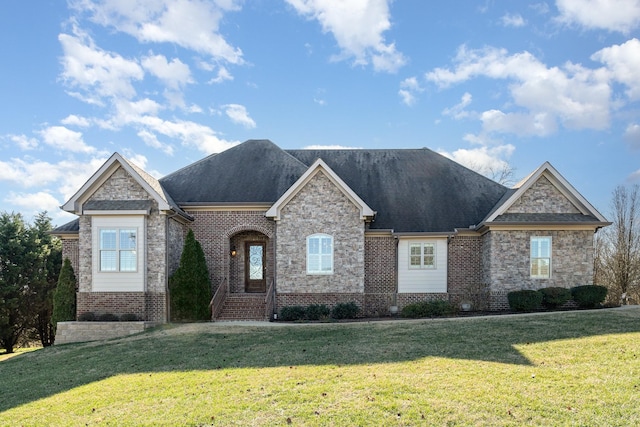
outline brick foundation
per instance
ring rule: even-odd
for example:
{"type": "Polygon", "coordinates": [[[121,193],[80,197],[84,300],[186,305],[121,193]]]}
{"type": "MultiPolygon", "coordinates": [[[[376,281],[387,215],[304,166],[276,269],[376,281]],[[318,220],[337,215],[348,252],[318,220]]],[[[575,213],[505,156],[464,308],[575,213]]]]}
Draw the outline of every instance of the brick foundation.
{"type": "Polygon", "coordinates": [[[124,314],[134,314],[145,321],[158,322],[166,322],[166,295],[159,293],[129,292],[77,292],[77,315],[79,316],[84,313],[91,312],[97,315],[108,313],[114,314],[120,316],[124,314]]]}

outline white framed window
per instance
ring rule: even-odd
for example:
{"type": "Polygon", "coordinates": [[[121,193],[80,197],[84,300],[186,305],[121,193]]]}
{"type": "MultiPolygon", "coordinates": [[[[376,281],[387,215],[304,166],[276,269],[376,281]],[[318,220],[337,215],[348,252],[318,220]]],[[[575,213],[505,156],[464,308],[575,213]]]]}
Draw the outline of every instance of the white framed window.
{"type": "Polygon", "coordinates": [[[530,244],[530,272],[531,278],[550,278],[551,274],[551,263],[552,251],[551,253],[552,239],[550,236],[543,237],[539,237],[531,237],[530,244]]]}
{"type": "Polygon", "coordinates": [[[436,269],[436,245],[433,243],[409,243],[409,269],[436,269]]]}
{"type": "Polygon", "coordinates": [[[333,237],[325,234],[315,234],[307,237],[307,274],[333,274],[333,237]]]}
{"type": "Polygon", "coordinates": [[[136,228],[101,228],[99,231],[99,246],[100,250],[99,265],[100,272],[137,272],[137,235],[138,233],[136,228]]]}

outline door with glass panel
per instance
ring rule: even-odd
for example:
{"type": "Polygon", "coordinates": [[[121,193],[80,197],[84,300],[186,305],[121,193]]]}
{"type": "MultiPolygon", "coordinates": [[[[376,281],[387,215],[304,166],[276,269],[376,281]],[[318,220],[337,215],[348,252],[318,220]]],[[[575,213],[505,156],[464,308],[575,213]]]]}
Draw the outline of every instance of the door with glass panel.
{"type": "Polygon", "coordinates": [[[245,292],[250,293],[262,293],[266,292],[266,262],[266,246],[264,242],[246,242],[245,247],[245,292]]]}

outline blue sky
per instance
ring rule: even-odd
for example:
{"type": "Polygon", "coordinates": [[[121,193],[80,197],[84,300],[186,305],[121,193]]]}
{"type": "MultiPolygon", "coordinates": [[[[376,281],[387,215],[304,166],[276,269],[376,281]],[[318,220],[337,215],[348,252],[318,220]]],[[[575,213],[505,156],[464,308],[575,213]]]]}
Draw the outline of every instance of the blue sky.
{"type": "Polygon", "coordinates": [[[614,187],[640,183],[640,0],[472,1],[429,2],[421,0],[68,0],[9,0],[0,2],[0,94],[2,113],[0,124],[0,211],[21,212],[30,221],[35,213],[46,209],[58,225],[72,218],[58,209],[114,151],[121,153],[158,178],[203,157],[253,138],[268,138],[283,148],[328,147],[377,148],[405,148],[428,147],[488,175],[509,165],[520,180],[547,160],[606,216],[614,187]]]}

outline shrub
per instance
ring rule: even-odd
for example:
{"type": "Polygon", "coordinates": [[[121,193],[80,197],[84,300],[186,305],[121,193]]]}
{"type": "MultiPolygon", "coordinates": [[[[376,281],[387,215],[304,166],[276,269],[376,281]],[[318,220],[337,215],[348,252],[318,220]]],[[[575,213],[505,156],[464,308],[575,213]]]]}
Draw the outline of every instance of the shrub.
{"type": "Polygon", "coordinates": [[[83,312],[85,313],[81,313],[78,317],[78,321],[95,321],[96,319],[96,315],[92,312],[83,312]]]}
{"type": "Polygon", "coordinates": [[[603,302],[605,300],[607,293],[607,287],[596,285],[584,285],[582,286],[577,286],[571,289],[571,293],[573,298],[580,308],[592,308],[603,302]]]}
{"type": "Polygon", "coordinates": [[[120,316],[120,321],[124,322],[133,321],[138,321],[140,320],[138,316],[136,314],[130,313],[126,313],[120,316]]]}
{"type": "Polygon", "coordinates": [[[171,307],[172,320],[206,320],[210,319],[209,305],[211,297],[211,286],[205,257],[201,244],[195,239],[193,231],[189,230],[186,237],[184,246],[180,261],[179,267],[169,279],[169,283],[171,307]]]}
{"type": "Polygon", "coordinates": [[[542,302],[543,296],[540,292],[532,290],[521,290],[517,291],[508,292],[507,296],[510,308],[516,311],[531,311],[539,308],[542,302]]]}
{"type": "Polygon", "coordinates": [[[542,306],[549,308],[556,308],[561,306],[568,302],[571,298],[571,290],[566,288],[558,287],[546,287],[548,288],[543,288],[538,291],[542,294],[542,306]]]}
{"type": "Polygon", "coordinates": [[[55,328],[58,322],[65,321],[71,321],[75,320],[76,312],[76,280],[72,265],[69,259],[65,258],[63,265],[60,271],[56,288],[53,297],[53,311],[51,321],[55,328]]]}
{"type": "Polygon", "coordinates": [[[346,303],[339,303],[334,306],[331,312],[331,316],[335,319],[355,319],[360,309],[354,301],[346,303]]]}
{"type": "Polygon", "coordinates": [[[296,321],[301,320],[305,318],[305,308],[302,306],[286,306],[281,309],[280,314],[280,319],[286,321],[296,321]]]}
{"type": "Polygon", "coordinates": [[[305,318],[308,320],[318,320],[326,318],[330,315],[330,308],[323,304],[313,304],[306,307],[305,314],[305,318]]]}
{"type": "Polygon", "coordinates": [[[105,322],[116,322],[120,320],[118,316],[112,313],[105,313],[100,315],[98,315],[96,320],[98,321],[105,322]]]}
{"type": "Polygon", "coordinates": [[[455,312],[455,308],[449,301],[439,300],[433,301],[423,301],[407,305],[401,310],[401,317],[408,318],[440,317],[452,314],[455,312]]]}

